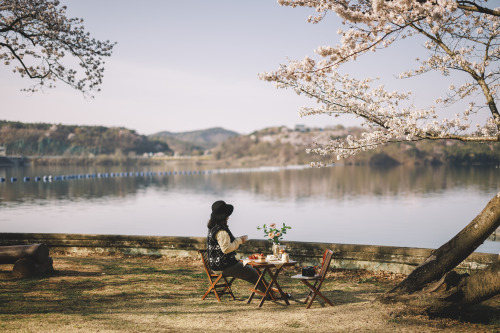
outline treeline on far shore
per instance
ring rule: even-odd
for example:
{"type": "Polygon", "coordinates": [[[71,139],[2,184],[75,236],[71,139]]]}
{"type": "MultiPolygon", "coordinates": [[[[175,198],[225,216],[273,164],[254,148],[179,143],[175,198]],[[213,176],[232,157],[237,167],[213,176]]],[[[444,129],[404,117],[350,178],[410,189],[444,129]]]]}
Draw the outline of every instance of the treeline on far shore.
{"type": "Polygon", "coordinates": [[[37,156],[66,156],[113,155],[121,156],[138,155],[153,153],[171,154],[172,152],[167,143],[155,140],[150,140],[147,136],[138,134],[133,130],[121,127],[59,125],[43,123],[28,123],[5,121],[0,121],[0,145],[8,155],[37,156]]]}
{"type": "Polygon", "coordinates": [[[500,166],[500,143],[471,143],[452,140],[403,142],[381,146],[376,149],[363,152],[338,162],[334,156],[322,156],[306,153],[307,148],[313,148],[320,144],[328,144],[329,140],[343,139],[350,135],[360,136],[363,130],[358,127],[346,128],[340,125],[329,128],[309,128],[299,127],[292,129],[283,126],[266,128],[247,135],[242,135],[219,128],[215,128],[185,133],[187,134],[166,132],[161,135],[146,136],[138,134],[133,130],[117,127],[40,124],[0,121],[0,157],[2,148],[10,155],[27,156],[32,165],[156,165],[184,159],[213,168],[275,166],[307,164],[315,162],[384,166],[397,165],[479,165],[500,166]],[[176,142],[171,148],[169,142],[176,142]]]}

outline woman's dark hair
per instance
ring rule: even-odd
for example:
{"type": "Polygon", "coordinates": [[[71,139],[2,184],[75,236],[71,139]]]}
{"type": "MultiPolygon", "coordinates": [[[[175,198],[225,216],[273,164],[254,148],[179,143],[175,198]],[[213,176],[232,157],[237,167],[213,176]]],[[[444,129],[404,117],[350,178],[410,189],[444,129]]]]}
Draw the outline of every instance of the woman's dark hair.
{"type": "Polygon", "coordinates": [[[210,229],[217,225],[226,226],[227,226],[228,217],[223,217],[225,218],[211,218],[208,222],[207,227],[210,229]]]}

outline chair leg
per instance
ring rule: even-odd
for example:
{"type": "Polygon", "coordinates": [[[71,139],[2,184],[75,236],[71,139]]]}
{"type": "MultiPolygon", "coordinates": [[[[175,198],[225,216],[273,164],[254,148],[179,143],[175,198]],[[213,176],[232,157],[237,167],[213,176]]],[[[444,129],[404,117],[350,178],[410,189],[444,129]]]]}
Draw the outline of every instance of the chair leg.
{"type": "MultiPolygon", "coordinates": [[[[305,300],[304,301],[304,302],[306,305],[310,297],[313,297],[314,294],[313,289],[311,289],[304,281],[306,280],[301,280],[305,285],[309,287],[309,292],[305,300]]],[[[314,286],[315,288],[318,282],[318,280],[315,280],[313,287],[314,286]]]]}
{"type": "Polygon", "coordinates": [[[219,303],[220,301],[221,303],[220,295],[219,297],[219,293],[214,287],[213,291],[219,303]]]}
{"type": "Polygon", "coordinates": [[[227,294],[228,292],[234,301],[235,299],[235,298],[231,288],[231,286],[235,278],[234,277],[227,281],[226,277],[223,277],[226,284],[226,285],[223,290],[221,294],[221,295],[227,292],[227,294]]]}
{"type": "Polygon", "coordinates": [[[202,300],[204,300],[211,291],[214,290],[214,286],[216,282],[214,283],[211,279],[209,280],[211,284],[210,286],[202,297],[202,300]]]}
{"type": "Polygon", "coordinates": [[[203,301],[210,292],[211,291],[213,291],[218,301],[221,302],[219,295],[215,287],[215,286],[222,277],[223,276],[218,276],[216,280],[212,282],[211,280],[211,285],[208,289],[207,291],[202,298],[203,301]]]}
{"type": "Polygon", "coordinates": [[[204,300],[210,292],[211,290],[211,288],[209,288],[202,297],[201,299],[204,300]]]}
{"type": "MultiPolygon", "coordinates": [[[[219,303],[220,302],[221,302],[220,296],[224,295],[226,293],[230,294],[230,295],[234,301],[235,297],[232,291],[231,286],[235,278],[234,277],[229,280],[229,281],[223,276],[218,276],[213,282],[210,278],[210,281],[211,285],[202,297],[202,301],[206,298],[209,293],[213,291],[219,303]],[[222,289],[217,290],[217,286],[216,288],[217,283],[221,280],[221,278],[224,280],[225,284],[224,289],[220,290],[222,289]]],[[[223,286],[218,286],[221,287],[223,286]]]]}
{"type": "MultiPolygon", "coordinates": [[[[308,310],[311,306],[314,300],[317,295],[319,296],[327,303],[331,306],[333,306],[332,302],[325,297],[319,290],[321,286],[321,283],[319,283],[318,287],[316,287],[316,283],[313,285],[312,285],[306,280],[300,280],[307,286],[308,286],[313,293],[312,297],[310,301],[307,305],[306,307],[308,310]]],[[[306,300],[307,302],[307,297],[306,300]]]]}

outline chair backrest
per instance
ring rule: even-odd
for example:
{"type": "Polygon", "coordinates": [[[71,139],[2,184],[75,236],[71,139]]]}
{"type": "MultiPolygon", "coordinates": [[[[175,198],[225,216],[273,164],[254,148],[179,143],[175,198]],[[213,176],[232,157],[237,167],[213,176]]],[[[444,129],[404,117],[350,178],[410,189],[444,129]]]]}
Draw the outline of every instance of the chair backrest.
{"type": "Polygon", "coordinates": [[[198,252],[200,253],[202,262],[204,266],[206,272],[209,276],[211,275],[215,275],[212,270],[211,270],[209,265],[208,254],[207,250],[199,250],[198,252]]]}
{"type": "Polygon", "coordinates": [[[326,249],[323,256],[323,260],[320,273],[319,275],[323,278],[322,279],[326,276],[326,273],[330,265],[333,254],[333,251],[329,249],[326,249]]]}

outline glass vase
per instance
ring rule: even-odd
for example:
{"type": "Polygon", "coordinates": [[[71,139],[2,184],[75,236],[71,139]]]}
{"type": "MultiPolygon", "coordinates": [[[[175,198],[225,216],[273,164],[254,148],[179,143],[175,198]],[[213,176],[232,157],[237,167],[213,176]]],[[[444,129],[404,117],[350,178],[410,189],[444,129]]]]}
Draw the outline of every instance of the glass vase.
{"type": "Polygon", "coordinates": [[[278,258],[279,256],[279,247],[280,243],[273,243],[272,248],[272,252],[275,258],[278,258]]]}

